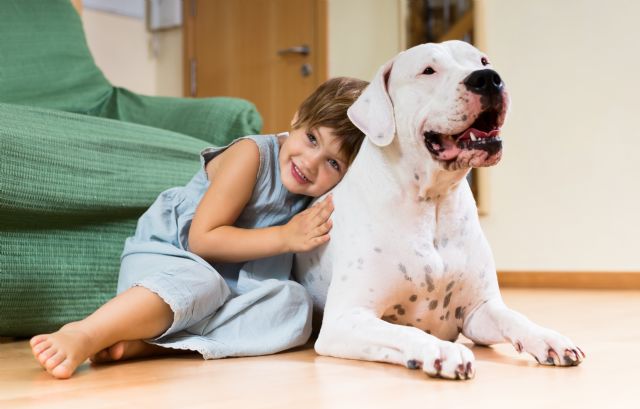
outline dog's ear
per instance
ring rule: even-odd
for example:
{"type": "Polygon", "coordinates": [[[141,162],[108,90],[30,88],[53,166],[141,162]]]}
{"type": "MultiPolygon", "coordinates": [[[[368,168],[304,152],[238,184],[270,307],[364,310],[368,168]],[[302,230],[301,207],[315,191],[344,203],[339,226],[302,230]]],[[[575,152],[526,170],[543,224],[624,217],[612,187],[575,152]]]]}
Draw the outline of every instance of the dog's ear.
{"type": "Polygon", "coordinates": [[[349,108],[347,112],[349,118],[353,124],[357,127],[377,146],[386,146],[390,144],[394,137],[396,129],[392,103],[388,93],[387,84],[395,58],[386,63],[380,68],[371,82],[365,89],[359,97],[349,108]]]}

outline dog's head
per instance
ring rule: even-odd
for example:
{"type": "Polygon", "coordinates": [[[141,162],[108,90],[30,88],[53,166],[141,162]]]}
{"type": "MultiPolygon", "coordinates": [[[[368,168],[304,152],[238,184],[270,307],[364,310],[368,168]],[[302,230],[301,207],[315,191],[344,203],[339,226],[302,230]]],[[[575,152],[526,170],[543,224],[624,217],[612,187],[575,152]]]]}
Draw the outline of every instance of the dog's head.
{"type": "Polygon", "coordinates": [[[488,58],[476,48],[462,41],[448,41],[440,44],[433,43],[418,45],[399,54],[380,68],[374,79],[348,111],[349,118],[375,145],[382,146],[390,145],[397,133],[403,151],[419,151],[429,155],[439,167],[449,170],[495,165],[500,159],[502,152],[500,133],[509,105],[509,98],[502,80],[497,72],[493,70],[488,58]]]}

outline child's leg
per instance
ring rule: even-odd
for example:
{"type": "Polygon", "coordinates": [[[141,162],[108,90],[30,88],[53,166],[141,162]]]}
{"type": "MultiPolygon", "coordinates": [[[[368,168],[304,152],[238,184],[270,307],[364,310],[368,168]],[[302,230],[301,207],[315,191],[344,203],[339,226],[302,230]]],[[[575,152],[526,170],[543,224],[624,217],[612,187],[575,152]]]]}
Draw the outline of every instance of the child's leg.
{"type": "Polygon", "coordinates": [[[280,281],[273,279],[259,281],[246,279],[244,285],[246,291],[249,287],[248,281],[255,283],[254,288],[227,301],[210,319],[206,319],[173,336],[167,336],[153,343],[170,348],[186,348],[200,351],[206,359],[234,356],[247,356],[271,354],[304,344],[309,338],[311,331],[311,323],[312,301],[305,289],[298,283],[291,281],[280,281]],[[198,334],[190,338],[188,334],[198,334]]]}
{"type": "Polygon", "coordinates": [[[43,367],[56,378],[68,378],[72,375],[76,368],[92,355],[120,341],[127,340],[138,340],[156,337],[169,328],[173,320],[173,313],[170,307],[158,295],[143,287],[133,287],[117,296],[105,304],[88,317],[80,321],[69,323],[54,333],[35,336],[31,340],[33,354],[43,367]]]}

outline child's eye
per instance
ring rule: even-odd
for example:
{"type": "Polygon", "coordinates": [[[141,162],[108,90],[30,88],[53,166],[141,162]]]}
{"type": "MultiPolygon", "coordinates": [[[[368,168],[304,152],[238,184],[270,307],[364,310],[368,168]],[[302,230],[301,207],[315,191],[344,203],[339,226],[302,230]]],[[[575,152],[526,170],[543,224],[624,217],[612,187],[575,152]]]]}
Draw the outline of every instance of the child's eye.
{"type": "Polygon", "coordinates": [[[313,134],[309,133],[307,133],[308,140],[313,144],[315,145],[317,143],[317,139],[316,138],[313,134]]]}
{"type": "Polygon", "coordinates": [[[338,171],[340,171],[340,166],[338,162],[335,160],[331,159],[328,161],[330,165],[338,171]]]}

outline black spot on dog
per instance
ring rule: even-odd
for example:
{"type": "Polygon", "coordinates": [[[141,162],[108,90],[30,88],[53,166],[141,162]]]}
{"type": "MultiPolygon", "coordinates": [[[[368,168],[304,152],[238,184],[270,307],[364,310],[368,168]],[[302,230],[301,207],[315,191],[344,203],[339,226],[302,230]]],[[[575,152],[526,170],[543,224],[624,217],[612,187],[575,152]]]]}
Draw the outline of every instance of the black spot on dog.
{"type": "Polygon", "coordinates": [[[450,292],[446,294],[444,301],[443,308],[447,308],[447,307],[449,304],[452,294],[451,292],[450,292]]]}
{"type": "Polygon", "coordinates": [[[431,310],[435,310],[437,308],[438,302],[437,300],[434,300],[429,303],[429,309],[431,310]]]}
{"type": "Polygon", "coordinates": [[[411,295],[409,299],[411,302],[415,302],[417,299],[417,295],[413,294],[415,295],[411,295]]]}
{"type": "Polygon", "coordinates": [[[450,311],[448,310],[445,316],[445,320],[448,320],[450,315],[450,311]]]}
{"type": "Polygon", "coordinates": [[[454,286],[455,282],[456,281],[451,281],[448,285],[447,284],[446,291],[450,291],[453,286],[454,286]]]}
{"type": "Polygon", "coordinates": [[[397,311],[398,315],[404,315],[405,313],[405,311],[401,304],[396,304],[393,308],[397,311]]]}
{"type": "Polygon", "coordinates": [[[408,281],[413,281],[412,278],[407,273],[406,267],[401,263],[398,266],[399,269],[404,276],[404,279],[408,281]]]}
{"type": "Polygon", "coordinates": [[[430,276],[429,274],[431,274],[428,272],[426,273],[425,274],[425,279],[428,286],[428,292],[432,292],[435,288],[433,281],[430,276]]]}
{"type": "Polygon", "coordinates": [[[376,247],[374,249],[375,252],[381,253],[382,251],[380,248],[376,247]]]}

